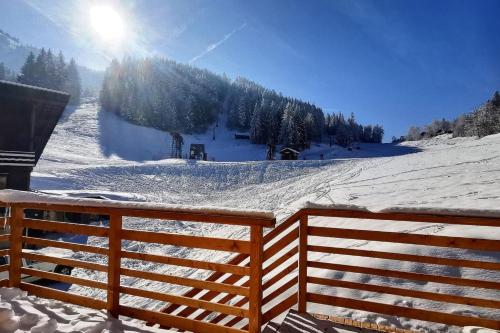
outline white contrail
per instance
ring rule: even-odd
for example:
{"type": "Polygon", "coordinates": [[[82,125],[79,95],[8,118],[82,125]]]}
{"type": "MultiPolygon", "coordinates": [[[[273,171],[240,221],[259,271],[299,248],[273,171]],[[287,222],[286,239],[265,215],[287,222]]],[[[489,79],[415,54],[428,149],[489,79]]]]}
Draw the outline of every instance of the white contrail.
{"type": "Polygon", "coordinates": [[[189,62],[190,64],[198,60],[214,50],[229,39],[236,33],[240,31],[247,26],[247,23],[243,23],[242,25],[236,28],[230,32],[228,33],[220,40],[207,46],[207,48],[202,52],[196,56],[192,58],[189,62]]]}

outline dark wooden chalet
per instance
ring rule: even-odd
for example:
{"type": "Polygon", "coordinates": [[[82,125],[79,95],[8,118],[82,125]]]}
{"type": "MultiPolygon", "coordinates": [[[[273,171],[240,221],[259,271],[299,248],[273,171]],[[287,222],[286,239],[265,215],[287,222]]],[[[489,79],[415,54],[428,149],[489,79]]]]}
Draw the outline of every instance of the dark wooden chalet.
{"type": "Polygon", "coordinates": [[[31,171],[38,161],[69,99],[70,95],[62,92],[8,82],[0,81],[0,189],[8,188],[10,189],[25,190],[29,189],[31,171]]]}
{"type": "Polygon", "coordinates": [[[280,150],[281,157],[281,160],[297,160],[300,153],[300,152],[294,149],[287,147],[286,147],[280,150]]]}

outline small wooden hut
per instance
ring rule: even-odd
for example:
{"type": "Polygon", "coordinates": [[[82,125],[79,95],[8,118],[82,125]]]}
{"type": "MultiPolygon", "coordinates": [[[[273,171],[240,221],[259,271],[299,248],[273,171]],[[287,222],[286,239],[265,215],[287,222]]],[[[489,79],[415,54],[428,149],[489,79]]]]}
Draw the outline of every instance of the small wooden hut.
{"type": "Polygon", "coordinates": [[[280,150],[281,160],[297,160],[300,153],[300,152],[294,149],[287,147],[284,148],[280,150]]]}

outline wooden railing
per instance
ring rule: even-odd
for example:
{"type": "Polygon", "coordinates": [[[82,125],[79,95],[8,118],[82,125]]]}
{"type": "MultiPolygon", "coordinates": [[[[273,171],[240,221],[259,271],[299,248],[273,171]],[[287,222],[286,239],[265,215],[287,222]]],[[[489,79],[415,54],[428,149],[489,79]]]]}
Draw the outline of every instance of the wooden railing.
{"type": "MultiPolygon", "coordinates": [[[[387,315],[458,326],[472,325],[500,329],[500,301],[495,296],[500,294],[500,218],[482,217],[480,211],[461,212],[468,216],[442,215],[430,213],[376,213],[354,210],[316,209],[302,209],[264,236],[264,247],[262,291],[263,325],[295,307],[301,312],[306,312],[308,303],[352,309],[387,315]],[[490,229],[491,239],[429,235],[410,232],[392,232],[338,228],[335,221],[339,219],[357,219],[360,226],[366,226],[367,220],[376,220],[392,223],[396,221],[448,224],[490,229]],[[490,299],[372,284],[337,279],[325,278],[323,273],[331,271],[357,273],[366,276],[386,277],[393,285],[401,285],[401,281],[421,281],[467,288],[480,288],[492,291],[494,296],[490,299]],[[313,291],[319,287],[335,289],[354,290],[369,293],[396,295],[404,299],[420,299],[447,304],[464,305],[462,314],[446,313],[428,309],[422,309],[322,294],[313,291]],[[378,242],[389,244],[407,244],[409,249],[413,246],[467,250],[490,254],[489,260],[457,259],[457,256],[439,257],[402,253],[397,253],[351,247],[333,246],[342,239],[378,242]],[[431,266],[473,269],[478,273],[491,272],[487,280],[421,273],[359,266],[355,258],[364,258],[390,261],[408,262],[431,266]],[[353,264],[349,265],[315,259],[317,254],[337,256],[351,256],[353,264]],[[468,314],[467,310],[479,307],[494,311],[490,317],[479,317],[468,314]],[[329,239],[328,246],[315,244],[317,238],[329,239]],[[321,217],[322,226],[315,225],[314,217],[321,217]]],[[[218,298],[219,293],[215,292],[201,296],[205,300],[210,299],[222,304],[233,303],[237,306],[245,306],[247,299],[231,295],[218,298]]],[[[225,326],[246,328],[243,317],[221,314],[211,318],[210,322],[219,323],[223,321],[225,326]]],[[[221,279],[221,275],[213,274],[209,279],[245,285],[249,279],[232,275],[221,279]]],[[[232,264],[245,265],[246,256],[241,254],[233,258],[232,264]]],[[[187,307],[177,314],[188,318],[196,309],[187,307]]],[[[178,309],[177,304],[164,308],[164,313],[172,313],[178,309]]],[[[190,297],[198,297],[199,289],[192,289],[185,294],[190,297]]],[[[205,318],[211,314],[205,310],[197,319],[205,318]]]]}
{"type": "Polygon", "coordinates": [[[9,272],[9,279],[1,281],[2,285],[20,288],[34,295],[97,309],[107,309],[114,317],[121,315],[193,332],[260,332],[262,316],[261,309],[262,291],[261,287],[263,248],[263,227],[274,227],[275,221],[273,217],[241,212],[221,212],[180,210],[132,208],[107,206],[102,202],[98,205],[32,203],[28,202],[8,204],[10,212],[8,222],[12,233],[0,236],[0,240],[10,240],[10,248],[1,252],[10,255],[10,265],[0,266],[0,270],[9,272]],[[250,240],[230,239],[127,229],[122,224],[124,217],[135,217],[234,225],[249,228],[250,240]],[[245,330],[227,327],[206,321],[192,319],[121,304],[119,294],[136,296],[153,300],[198,308],[206,311],[247,318],[249,324],[245,330]],[[122,240],[235,253],[249,257],[249,264],[243,267],[230,263],[212,262],[122,250],[122,240]],[[122,285],[119,278],[124,276],[202,289],[213,292],[244,297],[249,301],[246,306],[230,305],[189,297],[122,285]],[[240,286],[230,283],[213,282],[180,276],[168,275],[123,267],[121,263],[122,258],[207,270],[223,274],[249,277],[250,283],[240,286]],[[109,224],[100,226],[26,218],[26,210],[52,211],[95,214],[109,216],[109,224]],[[107,278],[92,280],[22,266],[22,258],[36,261],[81,268],[106,274],[107,278]],[[22,232],[27,229],[108,238],[108,247],[100,247],[28,236],[22,232]],[[102,290],[105,297],[88,297],[22,281],[26,275],[102,290]],[[51,247],[99,255],[104,258],[104,264],[69,258],[62,258],[23,249],[27,246],[51,247]]]}
{"type": "Polygon", "coordinates": [[[126,206],[114,207],[104,205],[54,204],[17,202],[4,205],[9,207],[10,234],[0,235],[0,241],[10,240],[10,248],[0,251],[2,255],[10,255],[10,264],[0,266],[0,271],[9,271],[9,279],[1,280],[0,284],[21,288],[32,294],[98,309],[107,309],[115,316],[122,315],[180,330],[198,332],[260,332],[263,325],[280,317],[292,307],[306,313],[309,304],[325,305],[324,312],[330,306],[458,326],[472,325],[500,329],[500,242],[500,218],[481,217],[479,211],[462,212],[465,216],[424,213],[373,213],[367,211],[305,208],[292,215],[264,235],[263,228],[274,226],[275,219],[253,215],[222,213],[200,210],[200,212],[157,209],[138,209],[126,206]],[[123,226],[124,217],[135,217],[236,225],[249,228],[250,240],[219,238],[128,229],[123,226]],[[121,245],[122,241],[134,241],[236,253],[227,263],[211,262],[124,250],[121,245]],[[369,294],[386,294],[409,300],[419,299],[443,304],[460,306],[460,312],[442,312],[432,309],[389,304],[373,300],[351,298],[323,290],[352,290],[369,294]],[[486,237],[447,236],[418,233],[420,227],[398,232],[401,223],[385,229],[391,231],[370,230],[369,220],[390,224],[398,221],[406,223],[439,227],[446,225],[469,226],[468,234],[475,235],[477,230],[490,230],[486,237]],[[109,216],[109,224],[98,226],[26,218],[26,209],[88,213],[109,216]],[[203,280],[144,271],[121,266],[121,259],[143,261],[210,271],[214,272],[203,280]],[[439,274],[387,268],[383,265],[363,265],[355,258],[368,258],[389,263],[408,262],[427,267],[447,267],[472,270],[482,277],[464,277],[460,274],[439,274]],[[93,280],[59,274],[21,266],[22,258],[97,271],[107,275],[107,279],[93,280]],[[109,240],[108,248],[46,239],[23,235],[26,228],[101,237],[109,240]],[[21,277],[28,275],[79,285],[103,291],[104,297],[89,297],[24,282],[21,277]],[[192,288],[179,295],[127,286],[120,283],[121,275],[192,288]],[[42,252],[25,251],[23,245],[60,248],[99,255],[107,259],[102,263],[50,256],[42,252]],[[127,305],[120,301],[120,295],[130,295],[164,302],[168,305],[160,312],[127,305]],[[446,288],[435,290],[400,287],[402,282],[430,282],[438,285],[464,288],[464,292],[445,293],[446,288]],[[330,272],[350,273],[384,278],[384,283],[378,284],[369,279],[349,280],[347,276],[340,278],[330,272]],[[356,246],[356,242],[365,244],[403,244],[406,249],[400,253],[366,246],[356,246]],[[413,247],[449,249],[437,256],[409,251],[413,247]],[[466,294],[470,288],[491,291],[491,297],[466,294]],[[469,251],[465,259],[449,251],[469,251]],[[477,316],[475,309],[487,309],[488,315],[477,316]],[[353,226],[345,227],[347,219],[357,221],[353,226]],[[349,246],[343,245],[343,240],[350,240],[349,246]]]}

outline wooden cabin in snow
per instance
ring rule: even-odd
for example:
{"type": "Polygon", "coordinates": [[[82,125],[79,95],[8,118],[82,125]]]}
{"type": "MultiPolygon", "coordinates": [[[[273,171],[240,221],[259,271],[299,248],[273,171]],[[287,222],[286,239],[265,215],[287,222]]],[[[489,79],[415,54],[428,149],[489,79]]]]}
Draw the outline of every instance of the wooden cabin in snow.
{"type": "Polygon", "coordinates": [[[281,157],[281,160],[297,160],[300,153],[300,152],[294,149],[287,147],[286,147],[280,150],[281,157]]]}
{"type": "Polygon", "coordinates": [[[69,100],[70,95],[62,92],[4,81],[0,81],[0,189],[29,190],[31,172],[38,161],[53,131],[69,100]]]}

